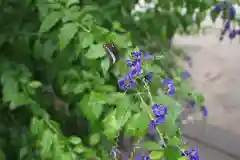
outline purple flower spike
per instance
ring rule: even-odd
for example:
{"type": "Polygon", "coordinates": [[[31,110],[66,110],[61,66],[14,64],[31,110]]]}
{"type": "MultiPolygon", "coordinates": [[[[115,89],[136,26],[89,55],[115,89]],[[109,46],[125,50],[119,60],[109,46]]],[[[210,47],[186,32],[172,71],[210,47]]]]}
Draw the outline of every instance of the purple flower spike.
{"type": "Polygon", "coordinates": [[[189,78],[190,76],[191,78],[191,74],[187,71],[185,70],[184,69],[183,76],[185,80],[189,78]]]}
{"type": "Polygon", "coordinates": [[[215,6],[213,10],[218,13],[221,12],[222,9],[220,4],[219,4],[215,5],[215,6]]]}
{"type": "Polygon", "coordinates": [[[208,116],[208,111],[206,106],[202,106],[201,109],[202,112],[205,117],[208,116]]]}

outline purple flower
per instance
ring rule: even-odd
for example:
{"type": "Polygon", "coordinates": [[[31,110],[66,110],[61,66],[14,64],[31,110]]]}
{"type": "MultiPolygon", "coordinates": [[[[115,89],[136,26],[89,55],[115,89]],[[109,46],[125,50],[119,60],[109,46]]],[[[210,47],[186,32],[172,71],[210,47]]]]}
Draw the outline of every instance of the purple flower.
{"type": "Polygon", "coordinates": [[[169,78],[165,78],[162,80],[162,84],[167,88],[168,93],[170,96],[174,96],[176,91],[173,80],[167,79],[169,78]]]}
{"type": "Polygon", "coordinates": [[[149,134],[153,136],[156,135],[156,127],[157,125],[155,120],[150,120],[149,125],[149,134]]]}
{"type": "Polygon", "coordinates": [[[204,116],[208,116],[208,111],[206,106],[202,106],[201,109],[202,112],[204,116]]]}
{"type": "Polygon", "coordinates": [[[169,78],[165,78],[162,80],[162,84],[165,86],[168,86],[170,84],[174,84],[173,80],[167,79],[169,78]]]}
{"type": "Polygon", "coordinates": [[[134,79],[130,79],[132,80],[127,81],[125,77],[124,79],[120,79],[118,82],[119,89],[120,88],[124,90],[127,90],[132,88],[136,86],[136,80],[134,79]]]}
{"type": "Polygon", "coordinates": [[[133,65],[133,64],[130,59],[127,59],[126,62],[127,66],[132,67],[133,65]]]}
{"type": "Polygon", "coordinates": [[[141,155],[137,155],[135,158],[135,160],[150,160],[152,159],[148,156],[150,155],[147,155],[142,152],[141,155]]]}
{"type": "Polygon", "coordinates": [[[236,15],[236,9],[232,6],[229,11],[229,14],[231,18],[234,18],[236,15]]]}
{"type": "Polygon", "coordinates": [[[229,37],[230,39],[234,39],[237,35],[237,30],[234,29],[230,32],[229,37]]]}
{"type": "Polygon", "coordinates": [[[189,160],[200,160],[200,158],[198,148],[194,148],[194,149],[185,150],[182,154],[182,156],[186,156],[189,157],[189,160]]]}
{"type": "Polygon", "coordinates": [[[120,88],[122,88],[125,83],[125,80],[123,79],[122,79],[118,80],[119,89],[120,88]]]}
{"type": "Polygon", "coordinates": [[[189,100],[188,103],[192,108],[194,108],[196,104],[194,100],[189,100]]]}
{"type": "Polygon", "coordinates": [[[189,78],[190,76],[191,78],[191,74],[187,71],[185,70],[184,69],[183,76],[185,80],[189,78]]]}
{"type": "Polygon", "coordinates": [[[142,54],[142,51],[137,51],[139,52],[131,52],[131,56],[136,58],[140,58],[142,54]]]}
{"type": "Polygon", "coordinates": [[[189,156],[189,160],[200,160],[200,158],[198,148],[196,148],[192,149],[189,153],[188,158],[189,156]]]}
{"type": "Polygon", "coordinates": [[[230,30],[231,25],[230,20],[228,20],[225,25],[224,27],[226,30],[230,30]]]}
{"type": "Polygon", "coordinates": [[[153,104],[152,107],[152,111],[155,117],[156,118],[160,118],[165,117],[168,113],[168,108],[165,106],[158,104],[153,104]]]}
{"type": "Polygon", "coordinates": [[[176,90],[174,85],[170,84],[169,83],[168,88],[167,92],[168,90],[168,95],[172,96],[176,96],[175,95],[176,90]]]}
{"type": "Polygon", "coordinates": [[[144,155],[143,158],[143,160],[151,160],[150,156],[148,155],[144,155]]]}
{"type": "Polygon", "coordinates": [[[121,153],[120,152],[118,149],[112,149],[112,152],[111,150],[110,155],[115,156],[121,153]]]}
{"type": "Polygon", "coordinates": [[[213,10],[218,13],[221,12],[222,9],[220,4],[219,4],[215,5],[215,6],[213,10]]]}
{"type": "Polygon", "coordinates": [[[156,125],[163,124],[165,120],[165,116],[159,116],[156,120],[155,124],[156,122],[156,125]]]}
{"type": "Polygon", "coordinates": [[[154,72],[150,72],[146,74],[148,75],[145,76],[146,83],[147,81],[148,83],[152,81],[153,73],[154,72]]]}

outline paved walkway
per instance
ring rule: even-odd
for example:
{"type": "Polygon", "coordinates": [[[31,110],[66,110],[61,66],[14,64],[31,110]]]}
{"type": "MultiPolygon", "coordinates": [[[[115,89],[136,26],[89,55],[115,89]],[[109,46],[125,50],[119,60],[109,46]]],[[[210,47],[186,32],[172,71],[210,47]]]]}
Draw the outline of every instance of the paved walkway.
{"type": "Polygon", "coordinates": [[[198,121],[193,125],[189,124],[185,126],[185,134],[189,135],[193,141],[197,139],[201,141],[192,143],[201,148],[202,160],[221,160],[221,158],[225,160],[240,159],[240,124],[238,123],[240,120],[240,42],[237,40],[231,43],[227,38],[222,42],[218,42],[219,36],[219,29],[212,29],[207,31],[207,35],[189,36],[175,36],[175,44],[184,49],[188,55],[192,57],[193,63],[193,67],[187,69],[191,72],[193,80],[193,84],[195,88],[204,94],[209,111],[209,116],[206,122],[198,121]],[[221,152],[225,152],[225,158],[221,152]],[[204,145],[203,143],[207,144],[208,146],[204,145]],[[216,155],[222,155],[219,157],[216,155]]]}

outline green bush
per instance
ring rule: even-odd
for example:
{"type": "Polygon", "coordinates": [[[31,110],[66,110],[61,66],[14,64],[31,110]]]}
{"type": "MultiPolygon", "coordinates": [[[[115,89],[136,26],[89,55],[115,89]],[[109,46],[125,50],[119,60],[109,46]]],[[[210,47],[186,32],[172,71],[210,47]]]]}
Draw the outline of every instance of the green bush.
{"type": "MultiPolygon", "coordinates": [[[[208,4],[207,1],[197,0],[159,1],[155,8],[144,13],[137,13],[138,19],[130,14],[136,2],[132,0],[103,0],[99,1],[89,0],[10,0],[1,2],[0,19],[1,24],[0,37],[1,56],[0,61],[1,94],[0,117],[0,159],[42,160],[99,159],[107,160],[112,158],[110,151],[116,148],[121,150],[118,146],[120,131],[124,131],[124,136],[134,136],[134,145],[139,144],[140,150],[145,149],[151,151],[151,159],[158,159],[162,158],[183,160],[187,158],[181,156],[181,152],[187,149],[183,142],[177,121],[181,110],[181,104],[183,100],[194,100],[198,107],[202,107],[204,100],[202,96],[192,91],[184,77],[184,69],[177,69],[174,59],[175,53],[171,48],[171,41],[178,28],[182,28],[186,34],[192,23],[191,18],[196,8],[200,8],[197,18],[196,24],[200,24],[204,17],[204,12],[213,4],[208,4]],[[138,51],[137,47],[153,53],[154,60],[143,60],[143,75],[153,72],[153,76],[148,86],[142,76],[137,78],[138,86],[123,92],[118,86],[118,80],[130,71],[125,62],[128,58],[133,59],[129,53],[138,51]],[[156,141],[144,141],[143,146],[139,143],[148,131],[149,123],[153,116],[151,105],[157,103],[168,107],[168,114],[164,123],[158,126],[157,130],[161,135],[160,140],[168,139],[168,146],[162,146],[156,141]],[[108,53],[104,50],[103,45],[114,41],[123,60],[118,60],[114,65],[110,64],[108,53]],[[175,96],[168,96],[169,85],[165,86],[159,82],[165,78],[173,79],[176,91],[175,96]],[[184,15],[180,15],[180,7],[186,7],[188,12],[184,15]]],[[[132,158],[136,157],[136,153],[132,153],[132,158]]]]}

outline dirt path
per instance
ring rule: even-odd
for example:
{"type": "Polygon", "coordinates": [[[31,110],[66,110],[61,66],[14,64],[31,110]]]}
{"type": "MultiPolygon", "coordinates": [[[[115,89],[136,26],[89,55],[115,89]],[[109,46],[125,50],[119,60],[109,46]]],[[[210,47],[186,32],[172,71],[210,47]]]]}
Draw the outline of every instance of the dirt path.
{"type": "Polygon", "coordinates": [[[185,50],[188,55],[192,57],[193,63],[193,67],[188,69],[192,75],[193,79],[193,83],[197,90],[198,90],[204,94],[209,111],[209,116],[207,122],[209,124],[220,127],[224,129],[230,130],[236,133],[240,134],[240,126],[238,123],[240,120],[240,42],[237,40],[231,43],[227,38],[227,36],[223,42],[218,42],[219,36],[219,29],[212,29],[208,30],[206,35],[190,36],[176,36],[174,40],[175,44],[179,46],[185,50]]]}

